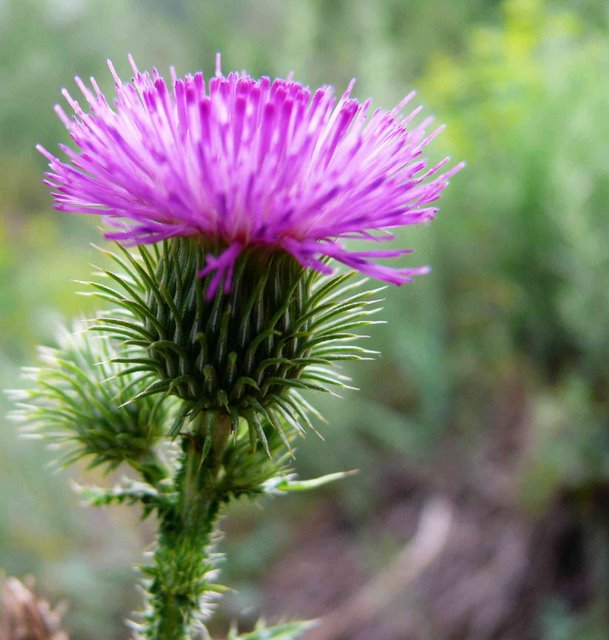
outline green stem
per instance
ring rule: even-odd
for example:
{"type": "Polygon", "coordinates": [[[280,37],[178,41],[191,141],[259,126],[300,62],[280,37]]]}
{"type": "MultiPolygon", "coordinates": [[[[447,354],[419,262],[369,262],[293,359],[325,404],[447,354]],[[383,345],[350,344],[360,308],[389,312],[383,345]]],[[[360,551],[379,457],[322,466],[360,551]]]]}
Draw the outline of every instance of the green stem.
{"type": "Polygon", "coordinates": [[[131,466],[138,472],[147,483],[155,487],[167,477],[169,472],[166,465],[153,449],[142,454],[138,460],[130,461],[131,466]]]}
{"type": "Polygon", "coordinates": [[[210,429],[203,429],[204,418],[198,419],[194,425],[194,432],[184,437],[182,461],[175,480],[176,499],[173,505],[159,514],[160,531],[152,567],[144,570],[151,577],[146,589],[148,597],[142,636],[150,640],[181,640],[192,637],[194,631],[200,624],[204,613],[205,597],[215,590],[208,578],[214,564],[210,557],[210,551],[214,529],[223,497],[219,482],[223,470],[222,457],[230,431],[230,420],[220,415],[210,429]],[[207,456],[202,460],[206,437],[210,439],[207,456]]]}

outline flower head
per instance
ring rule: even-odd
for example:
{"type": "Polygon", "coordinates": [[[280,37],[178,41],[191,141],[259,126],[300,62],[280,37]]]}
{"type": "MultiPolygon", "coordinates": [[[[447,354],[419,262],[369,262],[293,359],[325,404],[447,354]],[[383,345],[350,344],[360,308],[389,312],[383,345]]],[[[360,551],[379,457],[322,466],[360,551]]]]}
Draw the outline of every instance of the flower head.
{"type": "Polygon", "coordinates": [[[105,235],[126,244],[144,244],[178,236],[199,236],[221,250],[209,255],[201,275],[215,274],[210,296],[222,282],[229,291],[235,262],[244,249],[253,246],[273,247],[291,253],[302,265],[324,272],[332,271],[324,258],[332,258],[368,275],[393,284],[403,284],[426,268],[392,268],[376,263],[377,259],[398,257],[410,250],[347,250],[342,241],[354,237],[378,242],[392,238],[391,230],[432,219],[437,211],[433,204],[461,164],[444,171],[448,158],[430,168],[422,155],[424,148],[443,128],[427,133],[430,119],[411,125],[420,108],[403,117],[399,114],[413,96],[411,93],[391,111],[371,110],[369,100],[361,103],[350,97],[352,83],[339,100],[328,85],[313,92],[290,79],[271,81],[267,76],[256,80],[244,73],[222,75],[218,57],[216,75],[206,83],[201,72],[178,79],[172,68],[172,90],[157,71],[140,73],[131,57],[134,76],[131,82],[123,83],[109,62],[118,97],[111,106],[93,78],[91,90],[77,77],[76,81],[91,109],[86,113],[67,91],[63,92],[75,115],[70,119],[59,106],[55,109],[70,132],[77,149],[59,145],[69,160],[63,162],[39,146],[49,161],[46,183],[53,187],[57,210],[103,215],[113,229],[105,235]]]}

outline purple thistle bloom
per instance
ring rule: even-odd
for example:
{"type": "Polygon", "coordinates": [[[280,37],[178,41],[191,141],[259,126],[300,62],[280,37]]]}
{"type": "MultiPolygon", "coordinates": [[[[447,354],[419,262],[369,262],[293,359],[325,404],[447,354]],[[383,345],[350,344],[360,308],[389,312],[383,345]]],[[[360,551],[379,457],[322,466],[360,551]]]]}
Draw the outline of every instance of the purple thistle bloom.
{"type": "Polygon", "coordinates": [[[393,238],[390,230],[431,220],[438,209],[432,206],[462,163],[442,173],[448,157],[429,169],[421,152],[443,127],[426,134],[431,118],[409,128],[420,107],[404,118],[399,114],[415,93],[411,93],[390,112],[377,109],[370,113],[370,99],[362,103],[349,97],[353,82],[338,101],[329,85],[312,92],[291,79],[270,81],[266,76],[256,81],[244,73],[221,74],[219,56],[215,76],[206,84],[202,72],[179,79],[172,68],[172,92],[157,71],[141,73],[130,56],[134,77],[130,83],[123,83],[109,61],[118,97],[111,106],[92,77],[90,90],[79,77],[75,79],[91,110],[87,114],[65,89],[63,94],[76,114],[70,119],[58,105],[55,109],[70,133],[78,150],[59,145],[69,161],[63,162],[39,146],[50,167],[44,182],[53,188],[57,210],[103,215],[114,229],[105,236],[128,245],[154,242],[177,236],[197,236],[218,242],[225,249],[217,256],[209,255],[201,276],[215,272],[209,296],[223,283],[229,291],[235,262],[243,249],[250,246],[277,247],[290,253],[303,265],[324,272],[332,272],[322,257],[327,256],[373,277],[399,286],[427,268],[392,268],[378,264],[377,259],[397,257],[411,250],[348,251],[340,240],[358,238],[379,242],[393,238]]]}

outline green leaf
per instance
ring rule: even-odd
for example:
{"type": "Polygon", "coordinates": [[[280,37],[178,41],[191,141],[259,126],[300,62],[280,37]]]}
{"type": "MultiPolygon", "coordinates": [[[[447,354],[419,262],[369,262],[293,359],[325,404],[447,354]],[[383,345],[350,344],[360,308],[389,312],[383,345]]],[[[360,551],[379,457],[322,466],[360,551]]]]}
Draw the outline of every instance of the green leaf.
{"type": "Polygon", "coordinates": [[[297,475],[291,474],[281,477],[272,478],[264,483],[263,488],[265,493],[273,495],[279,495],[290,492],[300,492],[313,490],[336,481],[358,474],[358,470],[350,470],[348,471],[331,473],[314,479],[300,481],[295,479],[297,475]]]}
{"type": "Polygon", "coordinates": [[[141,504],[144,508],[144,515],[148,515],[153,509],[161,509],[171,503],[171,493],[161,493],[155,488],[149,484],[125,478],[120,483],[109,489],[92,486],[83,486],[73,482],[73,487],[81,499],[89,506],[100,507],[116,504],[141,504]]]}
{"type": "Polygon", "coordinates": [[[266,627],[263,623],[259,623],[256,630],[252,632],[240,635],[233,633],[230,634],[227,640],[297,640],[302,637],[304,633],[312,628],[316,625],[316,621],[298,621],[294,622],[282,623],[272,627],[266,627]]]}

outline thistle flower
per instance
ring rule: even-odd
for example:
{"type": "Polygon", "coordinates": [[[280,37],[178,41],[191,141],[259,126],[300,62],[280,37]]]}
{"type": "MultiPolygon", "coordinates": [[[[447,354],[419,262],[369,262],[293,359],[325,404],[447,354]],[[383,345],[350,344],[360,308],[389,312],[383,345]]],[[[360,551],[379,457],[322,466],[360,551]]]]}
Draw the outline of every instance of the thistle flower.
{"type": "Polygon", "coordinates": [[[301,265],[327,273],[332,271],[325,258],[331,258],[372,277],[397,285],[410,281],[412,276],[426,272],[426,268],[394,268],[378,264],[377,259],[399,257],[410,249],[347,250],[342,242],[352,237],[379,242],[393,238],[391,230],[429,220],[437,213],[434,204],[461,163],[444,172],[448,157],[430,168],[421,153],[443,128],[427,133],[431,118],[411,126],[421,107],[404,117],[399,114],[412,98],[412,92],[391,111],[370,110],[370,99],[362,103],[350,97],[353,82],[338,101],[329,85],[313,92],[292,80],[253,79],[245,73],[222,75],[218,56],[215,76],[206,83],[201,72],[179,79],[172,68],[172,92],[157,71],[141,73],[130,56],[134,78],[124,84],[109,61],[118,96],[112,107],[92,77],[92,91],[79,77],[75,80],[91,109],[88,114],[66,90],[62,92],[76,115],[70,119],[58,105],[56,111],[71,134],[77,150],[59,145],[69,161],[63,162],[39,146],[51,166],[45,182],[53,188],[58,210],[103,215],[113,229],[105,235],[128,245],[150,243],[178,236],[199,238],[213,247],[199,275],[214,275],[206,294],[210,299],[223,281],[226,293],[230,290],[237,257],[248,247],[268,247],[290,253],[301,265]]]}
{"type": "MultiPolygon", "coordinates": [[[[435,202],[460,164],[444,171],[448,158],[429,168],[422,151],[442,128],[426,133],[430,119],[410,127],[420,108],[405,117],[399,115],[412,93],[388,113],[350,98],[352,84],[339,100],[328,86],[312,92],[292,80],[252,79],[243,72],[222,76],[218,57],[215,77],[206,84],[201,72],[178,79],[172,69],[172,91],[156,71],[140,73],[131,58],[134,78],[124,85],[112,67],[118,97],[111,107],[93,78],[92,89],[75,79],[91,109],[88,113],[64,90],[75,115],[72,119],[56,107],[77,148],[60,147],[69,159],[62,162],[40,146],[51,166],[46,178],[60,210],[102,215],[111,227],[106,236],[119,242],[118,252],[108,252],[113,267],[96,272],[89,292],[112,304],[87,331],[65,339],[56,350],[43,352],[45,368],[30,371],[37,387],[19,395],[22,416],[33,430],[66,445],[66,463],[85,455],[102,465],[130,464],[145,480],[113,489],[87,491],[90,503],[137,502],[157,514],[160,532],[151,565],[144,568],[145,610],[137,627],[138,638],[183,640],[203,628],[209,594],[223,591],[212,583],[214,527],[222,506],[234,497],[312,488],[346,474],[331,474],[312,482],[294,483],[286,465],[293,437],[319,415],[301,393],[345,387],[346,378],[335,371],[344,360],[364,360],[374,353],[355,344],[378,310],[377,291],[361,290],[357,272],[398,285],[427,269],[383,266],[377,260],[398,257],[409,250],[347,250],[343,241],[353,238],[377,243],[392,238],[392,230],[431,219],[436,214],[435,202]],[[158,456],[164,433],[179,441],[180,451],[166,463],[158,456]],[[331,276],[331,259],[349,268],[331,276]],[[103,340],[95,341],[93,331],[102,332],[103,340]]],[[[308,625],[261,628],[246,637],[298,637],[308,625]]]]}

